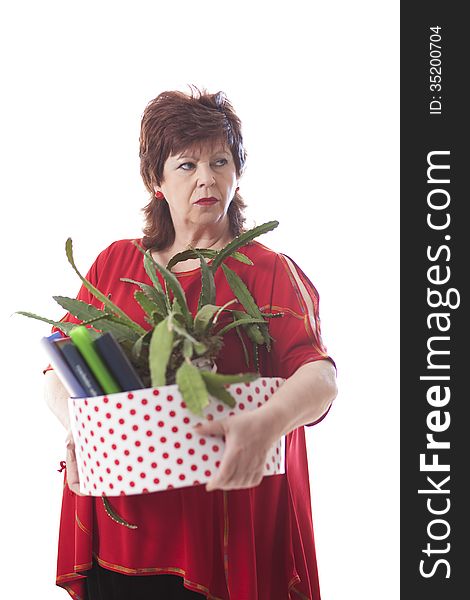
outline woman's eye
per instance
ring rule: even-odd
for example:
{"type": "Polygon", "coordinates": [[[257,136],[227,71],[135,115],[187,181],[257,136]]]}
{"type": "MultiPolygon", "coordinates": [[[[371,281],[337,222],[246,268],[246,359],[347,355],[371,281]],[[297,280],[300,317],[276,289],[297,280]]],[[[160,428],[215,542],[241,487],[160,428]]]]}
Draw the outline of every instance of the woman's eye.
{"type": "MultiPolygon", "coordinates": [[[[191,162],[184,162],[186,163],[182,163],[179,167],[183,170],[188,170],[188,171],[194,168],[195,164],[191,162]]],[[[228,163],[227,159],[223,158],[219,159],[218,159],[214,162],[215,166],[219,167],[224,166],[228,163]]]]}
{"type": "Polygon", "coordinates": [[[181,164],[179,168],[182,168],[184,170],[190,170],[190,168],[194,167],[194,163],[188,162],[181,164]],[[187,165],[189,165],[189,168],[186,168],[187,165]]]}

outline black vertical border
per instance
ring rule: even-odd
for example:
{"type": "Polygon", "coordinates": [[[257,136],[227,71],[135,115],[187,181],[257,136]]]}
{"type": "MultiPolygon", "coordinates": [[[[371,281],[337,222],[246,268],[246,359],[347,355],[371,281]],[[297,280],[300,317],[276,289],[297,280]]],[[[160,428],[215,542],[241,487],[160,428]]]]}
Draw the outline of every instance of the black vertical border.
{"type": "MultiPolygon", "coordinates": [[[[463,15],[464,3],[431,1],[401,2],[400,103],[400,169],[401,271],[400,308],[401,432],[400,466],[401,470],[400,587],[402,600],[455,600],[470,596],[470,534],[469,530],[470,496],[467,491],[470,481],[470,336],[468,318],[468,281],[470,277],[470,217],[466,216],[470,203],[467,176],[470,171],[470,156],[467,146],[470,135],[468,112],[470,105],[467,92],[470,51],[470,25],[463,15]],[[434,450],[426,450],[428,427],[426,419],[434,408],[428,403],[426,394],[430,385],[449,385],[451,397],[447,406],[440,408],[442,419],[447,410],[451,420],[448,430],[435,434],[436,439],[450,441],[450,448],[438,451],[439,463],[450,463],[450,472],[420,472],[419,455],[428,452],[428,463],[434,450]],[[432,230],[426,223],[428,211],[427,197],[432,185],[427,182],[428,152],[449,149],[450,155],[435,161],[450,163],[450,184],[440,186],[449,192],[451,200],[448,210],[452,221],[445,231],[432,230]],[[450,382],[420,381],[420,376],[429,375],[427,342],[430,336],[439,334],[434,325],[430,330],[427,323],[428,314],[436,311],[450,313],[450,325],[448,342],[441,342],[441,348],[450,349],[450,355],[440,357],[443,364],[450,364],[450,370],[431,372],[450,375],[450,382]],[[430,29],[440,25],[442,37],[442,89],[440,93],[430,91],[430,29]],[[460,307],[453,309],[444,307],[430,308],[427,299],[427,287],[442,290],[456,288],[460,295],[460,307]],[[428,280],[428,268],[436,264],[450,268],[451,277],[447,284],[433,285],[428,280]],[[439,541],[429,538],[428,531],[431,520],[444,518],[450,526],[449,536],[439,541]],[[449,494],[419,494],[418,489],[432,489],[426,478],[430,475],[438,485],[449,474],[450,480],[440,489],[449,489],[449,494]],[[429,104],[432,95],[442,97],[442,115],[430,115],[429,104]],[[451,255],[446,261],[447,251],[442,250],[439,259],[432,263],[426,256],[428,245],[434,257],[440,245],[448,245],[451,255]],[[444,509],[450,501],[448,513],[433,516],[426,505],[429,497],[433,509],[444,509]],[[420,563],[423,559],[423,571],[433,576],[425,577],[420,573],[420,563]],[[432,550],[430,556],[423,552],[429,542],[432,550]],[[449,562],[449,569],[445,563],[436,564],[440,558],[449,562]]],[[[433,535],[444,536],[447,530],[444,524],[436,523],[430,527],[433,535]]],[[[444,210],[435,216],[444,218],[444,210]]]]}

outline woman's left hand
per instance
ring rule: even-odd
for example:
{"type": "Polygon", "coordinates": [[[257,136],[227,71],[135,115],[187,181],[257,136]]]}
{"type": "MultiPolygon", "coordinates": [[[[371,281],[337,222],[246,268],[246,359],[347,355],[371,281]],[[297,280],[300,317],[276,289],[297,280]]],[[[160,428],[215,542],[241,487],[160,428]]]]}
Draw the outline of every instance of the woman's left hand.
{"type": "Polygon", "coordinates": [[[235,415],[218,420],[208,421],[194,427],[194,431],[200,434],[221,436],[225,436],[225,449],[219,469],[215,476],[206,485],[206,491],[212,491],[216,489],[227,490],[248,488],[258,486],[263,478],[264,468],[268,451],[277,440],[271,427],[267,427],[263,418],[254,411],[250,413],[235,415]]]}

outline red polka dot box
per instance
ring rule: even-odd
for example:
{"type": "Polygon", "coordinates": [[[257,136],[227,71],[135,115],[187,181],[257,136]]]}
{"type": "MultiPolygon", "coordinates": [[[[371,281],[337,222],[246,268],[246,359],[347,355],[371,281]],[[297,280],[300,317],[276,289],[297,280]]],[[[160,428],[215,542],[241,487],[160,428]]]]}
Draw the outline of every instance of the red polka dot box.
{"type": "MultiPolygon", "coordinates": [[[[101,496],[134,495],[207,483],[218,469],[223,455],[225,444],[221,436],[203,436],[192,429],[194,425],[201,422],[201,418],[188,410],[176,385],[156,387],[87,398],[69,398],[69,407],[80,480],[80,492],[86,495],[101,496]]],[[[226,387],[237,401],[234,409],[213,398],[203,412],[205,419],[211,420],[253,410],[263,405],[283,382],[282,378],[263,377],[249,383],[233,384],[226,387]]],[[[283,436],[269,451],[265,465],[264,476],[285,473],[285,437],[283,436]]]]}

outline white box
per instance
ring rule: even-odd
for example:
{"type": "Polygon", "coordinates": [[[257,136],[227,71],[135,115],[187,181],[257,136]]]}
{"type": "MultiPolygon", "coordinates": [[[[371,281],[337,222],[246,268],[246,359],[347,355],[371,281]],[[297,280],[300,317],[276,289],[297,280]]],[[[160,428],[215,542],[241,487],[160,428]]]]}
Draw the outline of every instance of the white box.
{"type": "MultiPolygon", "coordinates": [[[[203,420],[188,410],[176,385],[143,389],[87,398],[69,398],[70,421],[74,440],[80,480],[80,492],[85,495],[98,496],[132,495],[202,484],[210,480],[219,467],[225,446],[223,439],[219,436],[203,436],[192,429],[194,424],[253,410],[264,404],[283,382],[282,378],[261,377],[252,382],[226,386],[236,401],[234,409],[213,398],[203,412],[203,420]]],[[[285,473],[285,435],[269,450],[264,471],[265,476],[285,473]]]]}

